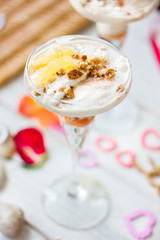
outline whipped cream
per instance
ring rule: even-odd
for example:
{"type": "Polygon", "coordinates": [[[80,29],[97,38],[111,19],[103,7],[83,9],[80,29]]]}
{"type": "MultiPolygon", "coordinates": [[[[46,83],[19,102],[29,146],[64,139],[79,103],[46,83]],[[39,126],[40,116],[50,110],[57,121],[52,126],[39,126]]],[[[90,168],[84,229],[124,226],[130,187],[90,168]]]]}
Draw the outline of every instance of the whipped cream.
{"type": "Polygon", "coordinates": [[[76,10],[78,12],[86,18],[96,22],[106,22],[114,24],[115,23],[127,23],[138,20],[143,18],[151,12],[158,6],[159,2],[159,0],[124,0],[124,5],[122,6],[121,7],[118,0],[89,0],[91,1],[83,0],[69,0],[72,5],[76,10]]]}
{"type": "MultiPolygon", "coordinates": [[[[107,69],[114,69],[115,75],[112,80],[103,79],[89,78],[86,77],[86,72],[82,70],[83,75],[76,79],[69,79],[67,75],[59,76],[57,78],[53,83],[48,83],[46,86],[45,93],[36,87],[34,83],[36,75],[36,73],[32,74],[29,77],[27,65],[25,71],[25,78],[26,84],[29,90],[31,95],[37,103],[50,110],[54,112],[65,116],[72,117],[82,117],[93,116],[100,113],[107,111],[115,106],[122,101],[123,98],[125,97],[129,90],[131,85],[131,67],[129,62],[127,58],[120,53],[117,49],[105,41],[94,38],[81,36],[69,36],[65,37],[57,38],[57,43],[56,41],[50,42],[47,46],[41,53],[43,58],[43,54],[49,51],[55,47],[64,47],[68,48],[73,49],[76,54],[83,55],[87,55],[87,60],[97,57],[107,60],[106,68],[101,70],[101,74],[105,73],[107,69]],[[69,89],[67,88],[72,87],[74,94],[74,98],[70,99],[63,99],[65,93],[57,90],[63,88],[69,89]],[[39,92],[38,96],[35,96],[35,90],[39,92]]],[[[32,56],[29,61],[30,63],[32,60],[32,56]]]]}

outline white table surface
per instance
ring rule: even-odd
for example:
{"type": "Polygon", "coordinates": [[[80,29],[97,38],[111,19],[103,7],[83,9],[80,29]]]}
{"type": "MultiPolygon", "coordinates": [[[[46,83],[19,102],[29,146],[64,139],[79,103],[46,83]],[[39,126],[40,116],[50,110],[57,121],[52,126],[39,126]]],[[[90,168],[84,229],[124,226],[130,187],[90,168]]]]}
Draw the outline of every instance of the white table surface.
{"type": "MultiPolygon", "coordinates": [[[[141,174],[134,169],[125,169],[117,164],[114,157],[116,151],[107,154],[99,152],[95,147],[94,142],[95,137],[101,134],[93,129],[93,130],[86,142],[84,147],[93,148],[100,165],[96,168],[88,170],[89,174],[96,176],[106,187],[112,203],[110,215],[101,225],[93,229],[86,231],[74,231],[63,228],[54,223],[45,214],[41,202],[41,194],[50,181],[69,172],[71,165],[69,150],[67,144],[62,136],[52,130],[48,129],[43,131],[47,148],[49,153],[49,159],[42,168],[34,170],[24,169],[19,160],[6,161],[8,180],[6,188],[0,192],[0,201],[4,201],[17,204],[24,210],[26,218],[29,222],[39,228],[52,239],[57,238],[64,240],[130,240],[134,239],[127,230],[123,221],[123,217],[135,210],[144,209],[150,210],[156,216],[156,224],[153,230],[152,236],[147,239],[154,240],[160,240],[160,198],[157,194],[155,189],[152,188],[141,174]],[[63,151],[59,151],[63,148],[63,151]]],[[[132,149],[137,155],[137,160],[142,162],[147,165],[146,160],[148,155],[153,156],[156,163],[160,165],[160,152],[155,152],[147,151],[141,148],[139,138],[143,130],[149,127],[160,131],[160,73],[153,55],[148,39],[149,29],[156,14],[152,14],[151,16],[137,23],[131,24],[126,42],[123,50],[130,60],[133,67],[133,83],[130,95],[140,108],[140,118],[133,130],[124,135],[118,134],[113,136],[118,142],[118,150],[127,149],[132,149]]],[[[17,113],[17,104],[18,100],[26,91],[23,81],[23,76],[21,75],[0,90],[0,122],[6,124],[10,129],[14,133],[23,128],[30,126],[36,126],[36,123],[32,120],[27,119],[17,113]]],[[[40,240],[44,238],[35,231],[25,225],[22,234],[15,240],[40,240]]],[[[96,35],[94,26],[92,26],[83,32],[83,34],[92,35],[96,35]]],[[[0,240],[7,240],[4,236],[0,235],[0,240]]]]}

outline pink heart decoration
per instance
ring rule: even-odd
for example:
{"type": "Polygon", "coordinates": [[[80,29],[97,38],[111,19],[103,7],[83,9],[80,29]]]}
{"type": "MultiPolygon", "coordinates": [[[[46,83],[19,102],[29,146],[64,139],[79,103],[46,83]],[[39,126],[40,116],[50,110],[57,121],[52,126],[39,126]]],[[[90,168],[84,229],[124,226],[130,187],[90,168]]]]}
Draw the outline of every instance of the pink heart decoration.
{"type": "Polygon", "coordinates": [[[146,140],[147,136],[151,134],[155,136],[159,141],[160,139],[160,135],[156,130],[152,129],[148,129],[142,133],[141,139],[141,143],[142,147],[146,148],[144,149],[152,150],[156,150],[154,151],[160,150],[160,143],[156,146],[151,146],[148,144],[147,144],[146,140]]]}
{"type": "Polygon", "coordinates": [[[97,164],[98,166],[97,160],[93,151],[89,149],[84,149],[81,153],[82,156],[87,156],[89,159],[90,160],[86,162],[81,160],[80,163],[80,165],[87,168],[91,168],[96,166],[97,164]]]}
{"type": "Polygon", "coordinates": [[[133,167],[134,165],[135,159],[135,155],[132,151],[126,150],[122,151],[121,151],[117,153],[116,153],[115,157],[117,162],[124,167],[129,168],[133,167]],[[130,158],[128,163],[123,162],[123,158],[121,158],[125,155],[128,155],[129,157],[130,158]]]}
{"type": "Polygon", "coordinates": [[[117,146],[117,142],[112,138],[107,136],[102,136],[104,135],[100,136],[95,140],[95,144],[98,149],[103,152],[109,152],[115,150],[117,146]],[[109,142],[110,144],[110,146],[108,147],[102,147],[101,143],[104,141],[109,142]]]}
{"type": "Polygon", "coordinates": [[[124,217],[124,219],[126,226],[128,230],[135,238],[140,239],[145,239],[151,235],[152,234],[152,230],[153,226],[154,225],[156,221],[154,216],[150,211],[146,210],[140,210],[136,211],[124,217]],[[142,217],[143,216],[148,218],[148,221],[145,229],[141,232],[136,232],[136,231],[133,226],[132,223],[132,221],[140,217],[142,217]]]}

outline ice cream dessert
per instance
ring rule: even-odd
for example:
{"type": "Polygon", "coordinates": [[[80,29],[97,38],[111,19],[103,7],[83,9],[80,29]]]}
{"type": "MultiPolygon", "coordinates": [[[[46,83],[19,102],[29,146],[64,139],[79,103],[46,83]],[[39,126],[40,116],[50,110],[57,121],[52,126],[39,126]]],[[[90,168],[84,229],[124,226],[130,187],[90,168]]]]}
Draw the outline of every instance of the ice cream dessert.
{"type": "Polygon", "coordinates": [[[158,6],[159,0],[70,0],[70,2],[77,12],[78,12],[86,18],[87,18],[95,22],[96,22],[97,30],[100,36],[106,39],[110,40],[113,38],[117,39],[122,37],[125,36],[127,29],[127,24],[130,22],[136,21],[141,19],[148,15],[158,6]]]}
{"type": "MultiPolygon", "coordinates": [[[[122,101],[130,89],[131,83],[131,67],[127,58],[118,51],[115,47],[103,40],[90,37],[80,36],[64,36],[50,41],[36,49],[32,55],[28,59],[25,70],[25,82],[33,99],[39,104],[53,112],[66,116],[66,120],[70,122],[70,117],[85,118],[104,112],[112,108],[122,101]]],[[[79,126],[83,126],[83,121],[79,121],[79,126]]]]}
{"type": "Polygon", "coordinates": [[[76,10],[78,12],[85,17],[92,20],[93,21],[107,23],[105,22],[116,23],[126,23],[138,20],[145,17],[145,16],[149,14],[158,6],[159,0],[70,0],[70,1],[72,5],[76,10]]]}

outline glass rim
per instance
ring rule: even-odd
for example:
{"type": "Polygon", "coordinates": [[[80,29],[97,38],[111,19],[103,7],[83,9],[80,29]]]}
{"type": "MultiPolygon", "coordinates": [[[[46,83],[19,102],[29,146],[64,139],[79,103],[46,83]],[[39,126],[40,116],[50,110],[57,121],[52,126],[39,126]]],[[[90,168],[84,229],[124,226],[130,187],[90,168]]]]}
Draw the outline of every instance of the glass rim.
{"type": "Polygon", "coordinates": [[[53,44],[57,39],[57,41],[62,39],[62,42],[59,43],[59,45],[61,44],[65,44],[65,39],[69,41],[68,42],[72,40],[80,40],[98,42],[108,46],[114,50],[115,51],[119,53],[119,54],[127,59],[130,66],[130,70],[128,74],[127,80],[124,86],[126,86],[130,79],[131,71],[131,64],[128,58],[120,49],[109,42],[105,40],[101,39],[100,39],[97,37],[88,36],[84,35],[78,35],[74,34],[76,35],[66,35],[58,37],[53,38],[43,43],[38,46],[32,51],[27,59],[25,67],[25,71],[24,71],[27,77],[27,79],[32,86],[34,90],[41,94],[42,96],[46,96],[45,95],[49,98],[60,104],[77,105],[82,105],[79,103],[70,103],[70,99],[64,100],[58,100],[56,99],[52,96],[48,95],[45,93],[39,88],[34,84],[30,77],[29,71],[29,65],[31,60],[34,55],[40,51],[40,49],[48,45],[53,44]]]}

